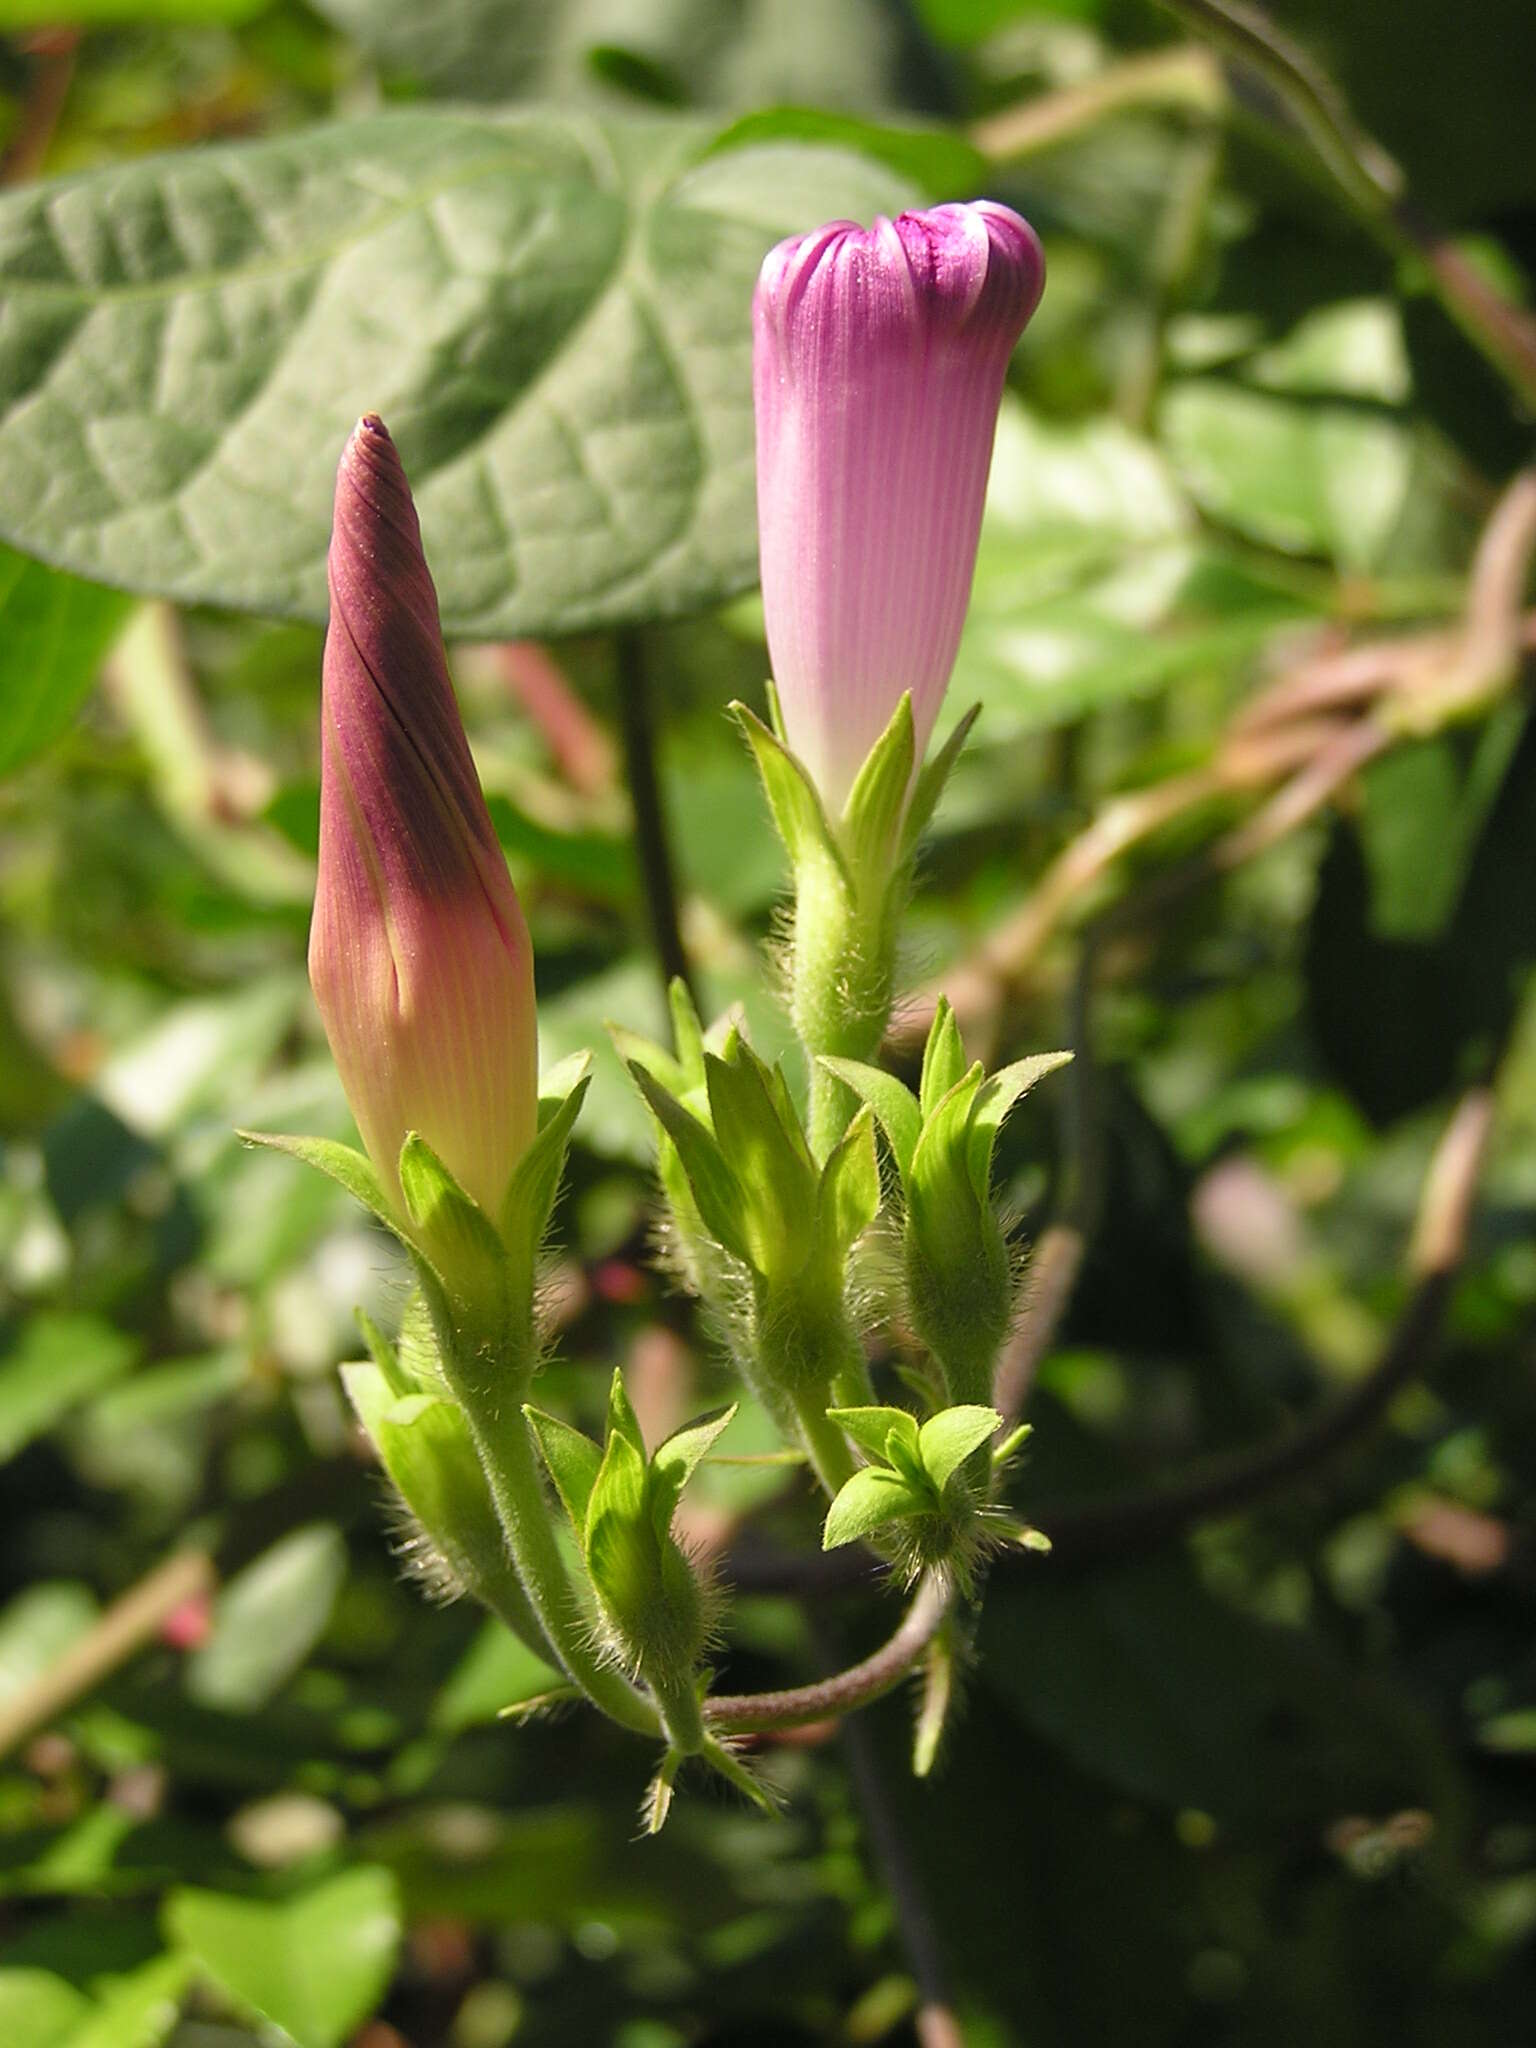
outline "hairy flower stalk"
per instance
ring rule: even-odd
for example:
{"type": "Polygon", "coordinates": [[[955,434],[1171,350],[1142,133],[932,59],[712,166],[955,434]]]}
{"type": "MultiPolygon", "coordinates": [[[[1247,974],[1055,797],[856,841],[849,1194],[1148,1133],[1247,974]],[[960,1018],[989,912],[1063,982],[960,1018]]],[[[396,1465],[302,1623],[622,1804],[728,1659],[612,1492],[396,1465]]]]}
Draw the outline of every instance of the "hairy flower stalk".
{"type": "Polygon", "coordinates": [[[814,792],[808,813],[760,729],[751,735],[795,866],[796,902],[791,979],[791,1013],[811,1063],[813,1142],[823,1157],[846,1124],[853,1099],[816,1057],[870,1058],[889,1019],[897,928],[913,839],[936,798],[949,759],[918,776],[957,653],[971,583],[996,420],[1009,357],[1043,290],[1044,260],[1034,231],[1007,207],[982,201],[879,219],[868,229],[843,221],[780,244],[764,261],[754,301],[754,365],[761,570],[766,629],[783,746],[814,792]]]}
{"type": "Polygon", "coordinates": [[[321,818],[318,884],[309,950],[310,976],[332,1050],[368,1154],[403,1217],[399,1164],[406,1133],[416,1131],[490,1218],[497,1218],[514,1168],[533,1136],[538,1108],[533,966],[528,932],[474,769],[448,675],[435,595],[403,466],[384,424],[370,415],[358,423],[339,464],[329,570],[331,613],[323,666],[321,818]]]}

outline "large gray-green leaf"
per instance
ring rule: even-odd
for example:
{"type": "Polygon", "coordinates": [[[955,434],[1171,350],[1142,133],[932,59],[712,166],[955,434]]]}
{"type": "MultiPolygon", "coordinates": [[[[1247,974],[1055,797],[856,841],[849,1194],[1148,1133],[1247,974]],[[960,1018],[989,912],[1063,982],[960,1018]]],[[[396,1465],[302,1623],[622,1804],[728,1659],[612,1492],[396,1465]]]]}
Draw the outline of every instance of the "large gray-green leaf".
{"type": "Polygon", "coordinates": [[[449,629],[480,634],[552,633],[688,611],[747,585],[755,575],[749,304],[758,263],[775,239],[834,215],[890,210],[913,196],[891,169],[838,147],[771,141],[704,155],[715,131],[691,118],[399,112],[256,143],[150,159],[15,193],[0,200],[0,532],[33,555],[122,587],[279,614],[321,617],[334,462],[358,413],[371,407],[387,417],[412,476],[449,629]]]}
{"type": "Polygon", "coordinates": [[[776,101],[808,101],[820,106],[868,109],[887,103],[904,42],[895,9],[875,0],[674,0],[430,0],[313,0],[317,11],[343,29],[388,72],[403,74],[437,95],[483,102],[540,96],[565,103],[619,88],[674,103],[762,105],[776,101]]]}

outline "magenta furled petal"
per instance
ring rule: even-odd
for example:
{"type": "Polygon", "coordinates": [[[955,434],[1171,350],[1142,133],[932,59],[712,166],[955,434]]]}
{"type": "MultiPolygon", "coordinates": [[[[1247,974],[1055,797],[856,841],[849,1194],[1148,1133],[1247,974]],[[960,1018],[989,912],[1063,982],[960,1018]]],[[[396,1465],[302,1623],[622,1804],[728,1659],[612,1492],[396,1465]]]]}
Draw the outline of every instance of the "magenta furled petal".
{"type": "Polygon", "coordinates": [[[398,1156],[407,1131],[417,1130],[488,1213],[497,1215],[512,1169],[535,1131],[537,1077],[533,967],[527,928],[488,815],[448,675],[434,590],[406,477],[392,440],[378,418],[361,420],[339,462],[329,569],[331,608],[323,666],[321,816],[318,883],[309,947],[310,976],[338,1069],[369,1155],[398,1203],[398,1156]]]}
{"type": "Polygon", "coordinates": [[[1008,359],[1044,287],[1044,258],[1032,228],[1002,205],[981,201],[877,220],[870,230],[842,221],[778,245],[764,262],[754,300],[754,367],[762,585],[770,658],[789,740],[835,815],[904,691],[911,691],[920,753],[926,746],[952,669],[969,594],[996,418],[1008,359]]]}

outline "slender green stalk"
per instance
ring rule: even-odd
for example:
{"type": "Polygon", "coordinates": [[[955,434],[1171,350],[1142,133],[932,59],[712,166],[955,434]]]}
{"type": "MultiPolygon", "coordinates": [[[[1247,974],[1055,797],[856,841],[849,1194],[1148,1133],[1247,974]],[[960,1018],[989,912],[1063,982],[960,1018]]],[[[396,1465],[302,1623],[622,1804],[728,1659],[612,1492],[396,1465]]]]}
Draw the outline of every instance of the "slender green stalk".
{"type": "Polygon", "coordinates": [[[498,1396],[488,1398],[468,1380],[455,1373],[455,1387],[482,1462],[513,1561],[543,1633],[569,1677],[599,1707],[622,1725],[651,1736],[661,1732],[655,1707],[600,1655],[560,1553],[529,1433],[516,1401],[498,1396]]]}
{"type": "Polygon", "coordinates": [[[794,1403],[799,1432],[818,1479],[829,1496],[834,1496],[852,1475],[856,1465],[844,1434],[826,1417],[826,1389],[819,1388],[803,1395],[796,1395],[794,1403]]]}

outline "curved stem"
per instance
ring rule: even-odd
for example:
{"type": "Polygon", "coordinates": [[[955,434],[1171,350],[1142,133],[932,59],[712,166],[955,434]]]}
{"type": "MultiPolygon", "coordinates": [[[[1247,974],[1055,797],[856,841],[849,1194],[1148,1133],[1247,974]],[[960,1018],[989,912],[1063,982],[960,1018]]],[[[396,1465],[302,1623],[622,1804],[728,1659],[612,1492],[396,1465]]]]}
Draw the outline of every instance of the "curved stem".
{"type": "Polygon", "coordinates": [[[926,1577],[900,1626],[884,1645],[862,1661],[828,1678],[800,1687],[758,1694],[717,1696],[704,1701],[705,1725],[715,1729],[751,1732],[798,1726],[841,1715],[871,1703],[898,1685],[922,1655],[942,1623],[954,1595],[939,1578],[926,1577]]]}
{"type": "Polygon", "coordinates": [[[1181,1533],[1194,1522],[1246,1507],[1263,1494],[1314,1468],[1372,1427],[1386,1411],[1397,1392],[1427,1366],[1461,1264],[1478,1175],[1491,1133],[1495,1104],[1491,1088],[1481,1084],[1464,1095],[1439,1142],[1424,1185],[1410,1257],[1415,1287],[1373,1370],[1343,1398],[1268,1444],[1202,1463],[1180,1480],[1145,1495],[1040,1514],[1058,1564],[1079,1565],[1140,1553],[1181,1533]]]}

